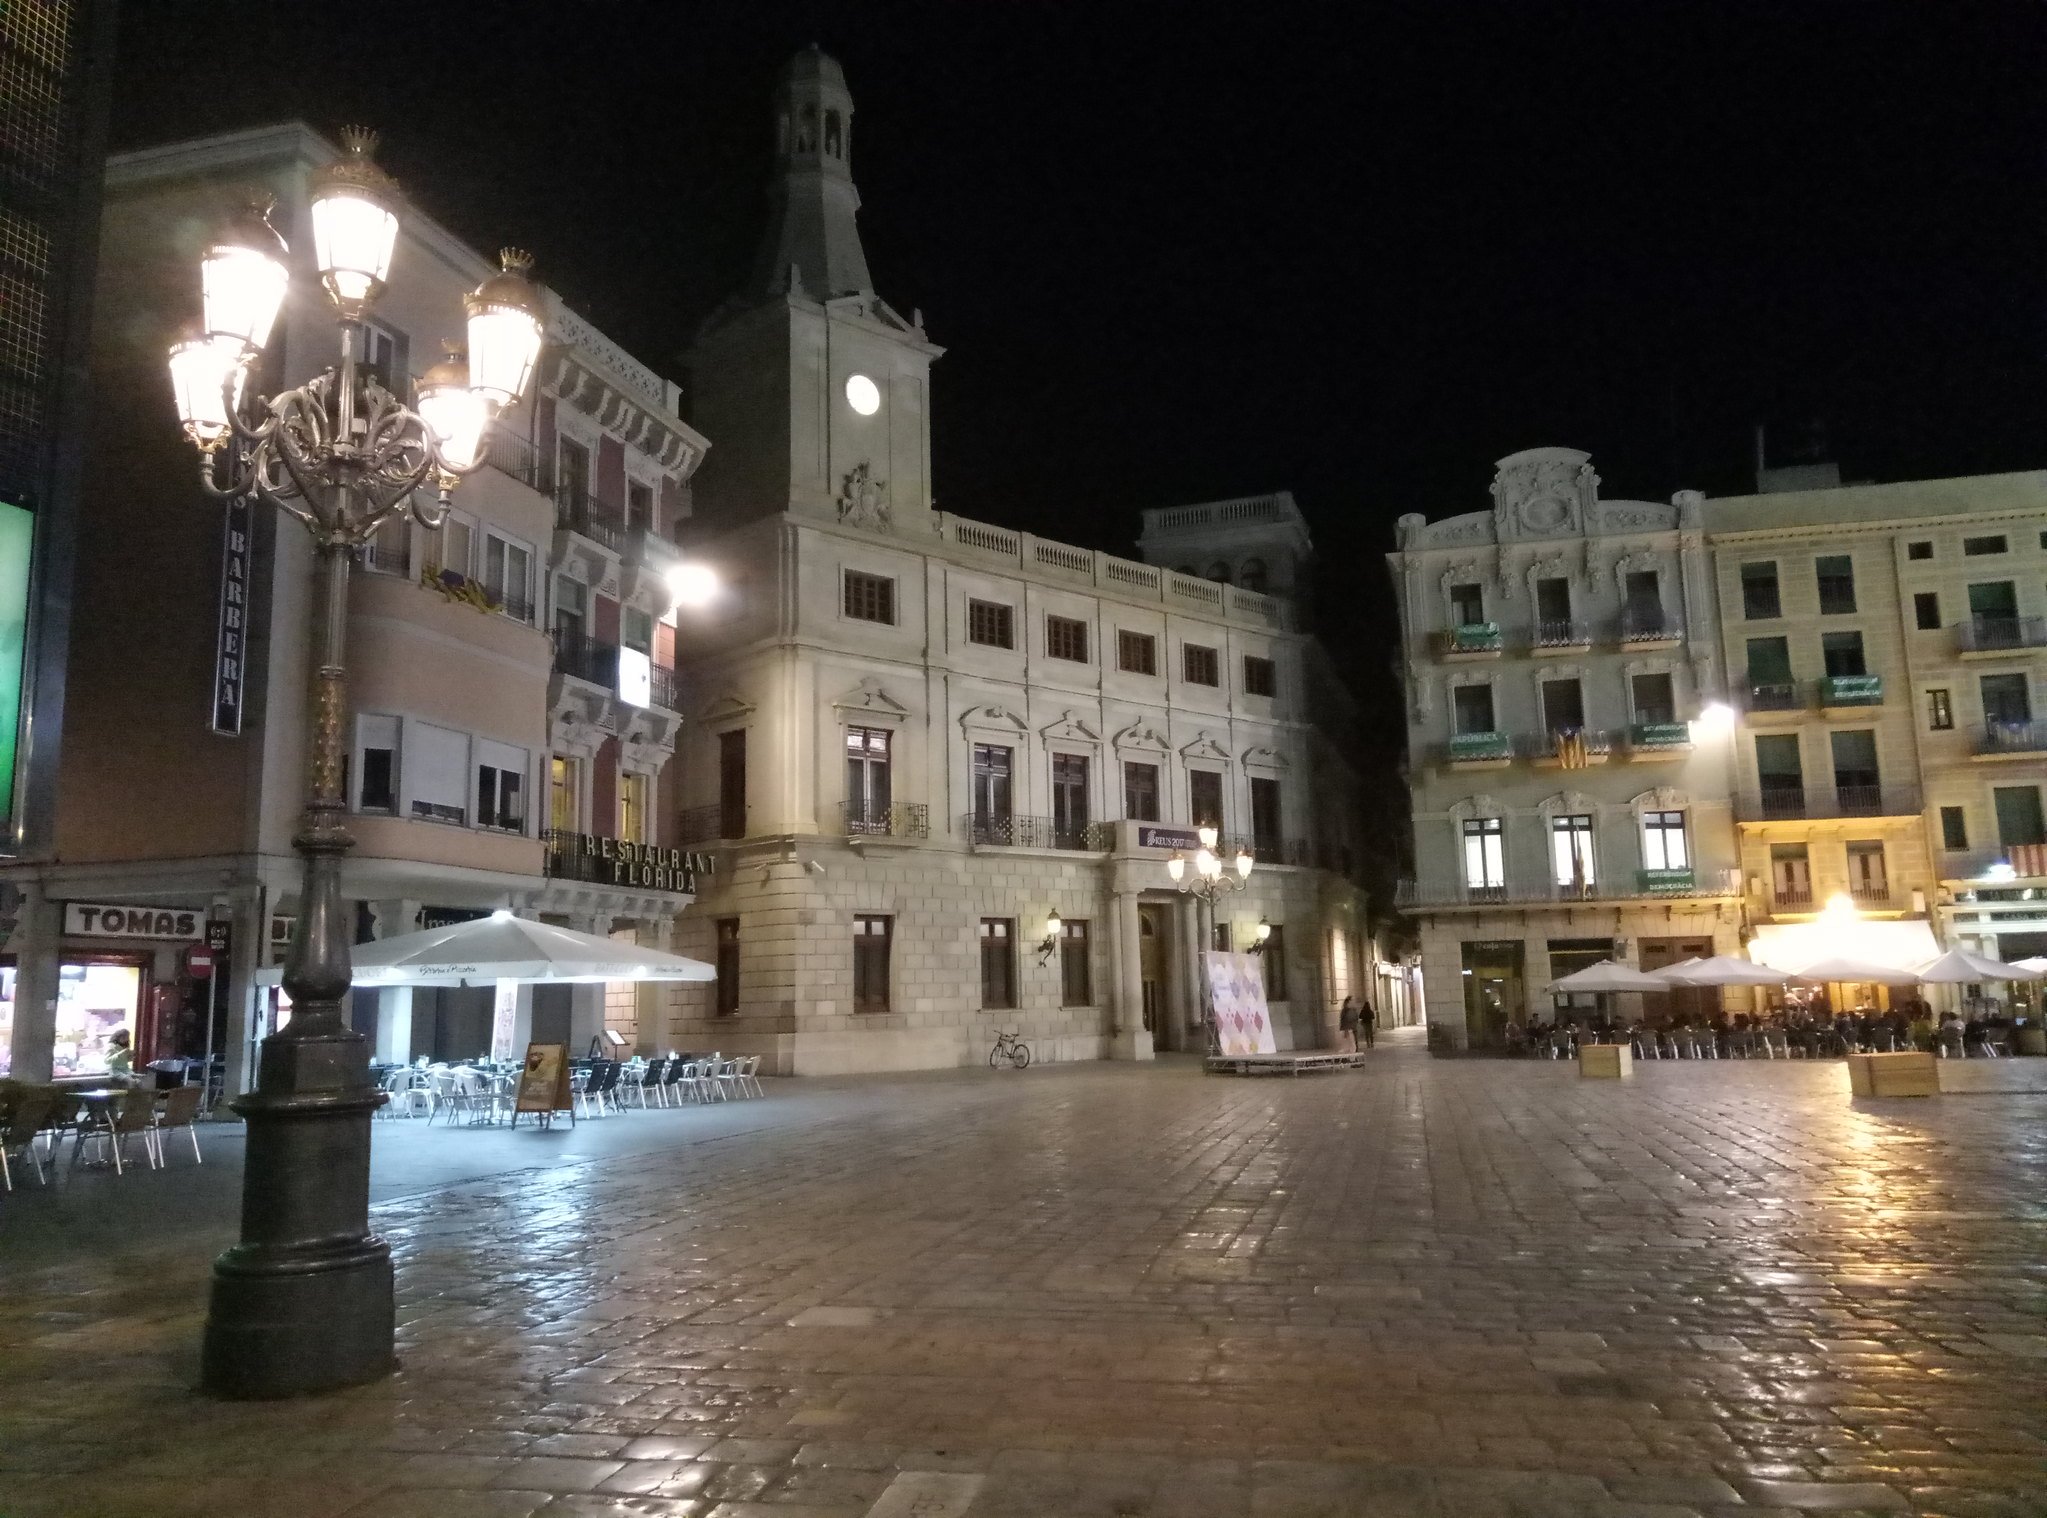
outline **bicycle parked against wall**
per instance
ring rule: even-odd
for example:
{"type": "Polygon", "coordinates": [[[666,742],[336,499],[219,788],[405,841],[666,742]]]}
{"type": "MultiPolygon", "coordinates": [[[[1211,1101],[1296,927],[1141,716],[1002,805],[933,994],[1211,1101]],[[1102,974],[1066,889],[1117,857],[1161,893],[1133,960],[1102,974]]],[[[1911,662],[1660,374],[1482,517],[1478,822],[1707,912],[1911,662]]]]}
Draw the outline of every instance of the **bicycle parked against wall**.
{"type": "Polygon", "coordinates": [[[1013,1031],[1003,1031],[998,1033],[995,1043],[989,1052],[988,1063],[991,1068],[999,1068],[1005,1059],[1017,1070],[1026,1069],[1031,1060],[1031,1048],[1013,1031]]]}

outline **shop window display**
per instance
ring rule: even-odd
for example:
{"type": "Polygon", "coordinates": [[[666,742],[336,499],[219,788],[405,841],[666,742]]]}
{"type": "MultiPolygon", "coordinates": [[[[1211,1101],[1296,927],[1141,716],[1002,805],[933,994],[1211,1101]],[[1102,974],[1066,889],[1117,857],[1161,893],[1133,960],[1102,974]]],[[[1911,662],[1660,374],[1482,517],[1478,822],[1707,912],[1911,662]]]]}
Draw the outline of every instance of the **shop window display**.
{"type": "MultiPolygon", "coordinates": [[[[53,1054],[53,1074],[59,1077],[105,1071],[111,1035],[122,1028],[136,1038],[143,975],[139,965],[112,963],[65,963],[60,968],[53,1054]]],[[[15,1005],[16,968],[9,966],[0,969],[0,1076],[9,1073],[15,1005]]]]}

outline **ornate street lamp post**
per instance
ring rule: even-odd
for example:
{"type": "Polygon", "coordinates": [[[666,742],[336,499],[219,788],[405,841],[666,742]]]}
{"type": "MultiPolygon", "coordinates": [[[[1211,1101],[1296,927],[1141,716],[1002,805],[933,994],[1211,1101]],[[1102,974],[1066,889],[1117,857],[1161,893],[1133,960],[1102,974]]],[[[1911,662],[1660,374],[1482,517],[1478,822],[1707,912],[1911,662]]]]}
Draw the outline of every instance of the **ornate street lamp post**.
{"type": "MultiPolygon", "coordinates": [[[[1195,897],[1201,951],[1212,949],[1214,904],[1221,898],[1244,887],[1255,865],[1250,852],[1239,845],[1235,855],[1233,875],[1218,852],[1219,834],[1217,827],[1204,824],[1197,829],[1199,847],[1192,858],[1192,875],[1188,869],[1190,861],[1178,850],[1166,863],[1168,874],[1181,893],[1195,897]]],[[[1217,1033],[1214,1021],[1211,989],[1204,969],[1199,978],[1204,1028],[1212,1053],[1217,1051],[1217,1033]]]]}
{"type": "Polygon", "coordinates": [[[456,482],[479,465],[487,426],[526,391],[542,340],[542,304],[523,253],[506,252],[502,271],[467,297],[468,354],[434,366],[420,382],[415,410],[360,365],[365,313],[388,277],[398,229],[396,184],[371,159],[375,135],[350,128],[342,157],[317,173],[310,199],[317,266],[338,315],[340,362],[303,385],[266,398],[245,396],[248,371],[267,342],[288,285],[285,244],[267,221],[267,204],[249,207],[207,248],[202,265],[204,329],[171,349],[170,366],[180,419],[200,455],[200,484],[212,497],[264,499],[308,528],[315,550],[307,803],[294,846],[304,861],[298,913],[281,981],[294,1010],[289,1026],[262,1041],[256,1090],[232,1103],[248,1124],[240,1242],[216,1259],[201,1368],[206,1390],[227,1397],[279,1397],[326,1390],[386,1375],[394,1366],[394,1284],[388,1246],[368,1229],[370,1115],[384,1099],[369,1079],[366,1040],[347,1026],[342,1009],[351,984],[350,926],[344,919],[339,867],[352,841],[344,825],[344,650],[349,572],[355,555],[386,520],[407,513],[429,531],[441,523],[456,482]]]}

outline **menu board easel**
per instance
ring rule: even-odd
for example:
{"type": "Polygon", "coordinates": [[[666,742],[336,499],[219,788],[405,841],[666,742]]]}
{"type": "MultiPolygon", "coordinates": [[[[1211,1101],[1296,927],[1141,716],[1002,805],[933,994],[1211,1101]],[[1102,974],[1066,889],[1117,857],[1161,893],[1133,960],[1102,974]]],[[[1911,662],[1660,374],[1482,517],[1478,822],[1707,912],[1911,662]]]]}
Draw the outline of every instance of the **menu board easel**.
{"type": "Polygon", "coordinates": [[[512,1121],[515,1127],[519,1113],[534,1112],[542,1129],[551,1126],[553,1113],[566,1110],[575,1124],[567,1044],[563,1043],[529,1043],[517,1091],[512,1121]]]}

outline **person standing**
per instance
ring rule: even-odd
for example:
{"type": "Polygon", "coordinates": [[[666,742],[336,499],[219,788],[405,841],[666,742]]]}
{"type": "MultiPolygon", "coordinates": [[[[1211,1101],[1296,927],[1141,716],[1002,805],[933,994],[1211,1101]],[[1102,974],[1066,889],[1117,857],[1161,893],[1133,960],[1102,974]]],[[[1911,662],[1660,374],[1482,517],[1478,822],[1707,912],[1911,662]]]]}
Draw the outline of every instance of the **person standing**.
{"type": "Polygon", "coordinates": [[[1357,1012],[1357,1024],[1364,1046],[1368,1048],[1374,1046],[1376,1025],[1376,1010],[1367,997],[1360,1005],[1357,1012]]]}
{"type": "Polygon", "coordinates": [[[1359,1049],[1358,1031],[1359,1023],[1359,1011],[1352,996],[1346,995],[1340,1007],[1339,1020],[1340,1033],[1348,1036],[1353,1053],[1359,1049]]]}

